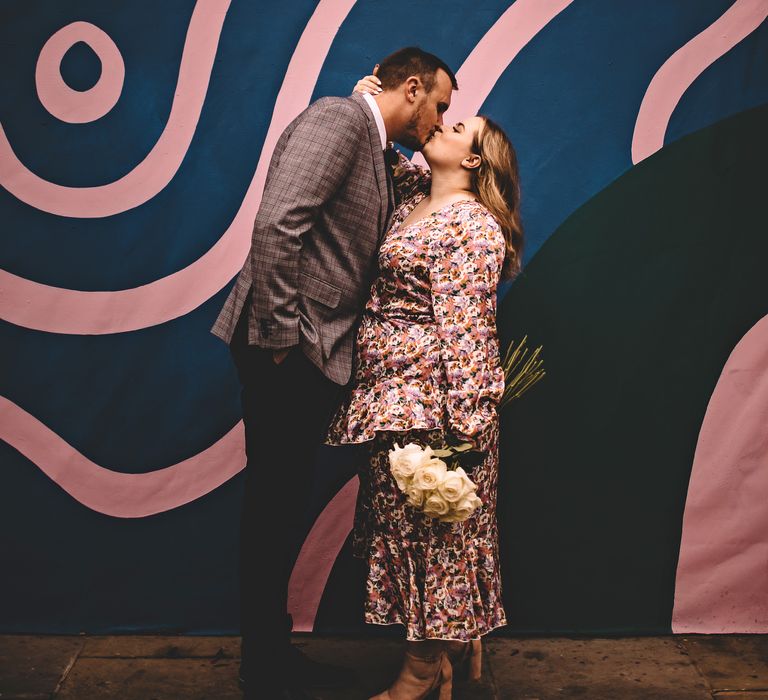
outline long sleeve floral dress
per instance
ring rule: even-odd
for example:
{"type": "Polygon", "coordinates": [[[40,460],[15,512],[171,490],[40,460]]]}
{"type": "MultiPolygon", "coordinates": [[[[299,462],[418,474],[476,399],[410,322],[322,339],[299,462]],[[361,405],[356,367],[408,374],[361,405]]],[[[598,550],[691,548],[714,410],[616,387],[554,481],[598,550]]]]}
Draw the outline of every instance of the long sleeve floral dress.
{"type": "Polygon", "coordinates": [[[357,333],[353,384],[331,420],[324,443],[332,445],[368,442],[370,460],[359,472],[360,482],[353,528],[353,554],[368,561],[364,620],[372,624],[404,624],[408,640],[440,639],[469,641],[507,623],[501,597],[496,510],[499,426],[497,408],[504,389],[504,375],[500,360],[496,327],[496,290],[505,253],[504,237],[496,220],[480,202],[468,200],[454,203],[404,227],[403,221],[430,190],[430,174],[401,155],[394,177],[400,202],[378,253],[379,269],[357,333]],[[470,473],[483,504],[464,522],[452,523],[430,518],[407,503],[390,472],[388,454],[395,443],[439,446],[447,435],[471,442],[488,454],[470,473]]]}

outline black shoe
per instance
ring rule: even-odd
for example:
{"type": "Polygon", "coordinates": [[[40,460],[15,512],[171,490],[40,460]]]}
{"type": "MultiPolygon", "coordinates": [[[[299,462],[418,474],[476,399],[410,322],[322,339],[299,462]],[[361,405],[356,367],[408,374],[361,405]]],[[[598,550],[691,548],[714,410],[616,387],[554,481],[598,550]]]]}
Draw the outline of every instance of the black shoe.
{"type": "Polygon", "coordinates": [[[312,659],[294,645],[290,645],[288,652],[287,667],[289,676],[294,677],[304,686],[320,688],[329,688],[353,685],[355,680],[351,671],[343,667],[319,662],[312,659]]]}

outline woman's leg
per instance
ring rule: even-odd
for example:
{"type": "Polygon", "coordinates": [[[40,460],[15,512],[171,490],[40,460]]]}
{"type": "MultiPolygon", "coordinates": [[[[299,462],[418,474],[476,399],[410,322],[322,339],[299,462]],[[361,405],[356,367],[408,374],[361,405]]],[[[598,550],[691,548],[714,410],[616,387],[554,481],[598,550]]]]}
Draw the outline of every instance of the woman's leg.
{"type": "Polygon", "coordinates": [[[440,700],[450,700],[452,688],[452,667],[445,650],[445,643],[441,640],[426,640],[422,641],[406,641],[403,663],[397,678],[387,690],[370,700],[422,700],[435,688],[440,687],[440,700]]]}
{"type": "Polygon", "coordinates": [[[473,680],[480,680],[482,673],[482,644],[481,639],[476,639],[465,642],[452,640],[445,642],[445,651],[454,667],[460,674],[462,678],[473,680]]]}

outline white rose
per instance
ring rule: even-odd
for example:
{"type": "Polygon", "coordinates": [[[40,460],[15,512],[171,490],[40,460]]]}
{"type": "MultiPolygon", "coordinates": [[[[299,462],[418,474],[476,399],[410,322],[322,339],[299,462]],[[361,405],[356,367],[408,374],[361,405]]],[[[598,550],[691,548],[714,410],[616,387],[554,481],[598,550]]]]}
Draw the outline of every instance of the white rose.
{"type": "Polygon", "coordinates": [[[423,505],[424,499],[424,492],[420,489],[412,485],[406,488],[405,492],[407,496],[407,500],[408,504],[414,507],[419,508],[423,505]]]}
{"type": "Polygon", "coordinates": [[[411,443],[402,448],[395,442],[394,449],[389,452],[390,469],[396,481],[399,488],[404,491],[408,486],[418,466],[422,464],[424,460],[424,456],[422,448],[415,443],[411,443]]]}
{"type": "Polygon", "coordinates": [[[455,521],[463,521],[470,517],[479,506],[482,505],[482,500],[473,493],[472,493],[462,498],[458,503],[453,506],[452,513],[456,519],[455,521]]]}
{"type": "Polygon", "coordinates": [[[452,504],[457,502],[471,491],[466,482],[468,479],[464,473],[460,473],[456,470],[454,471],[448,471],[442,481],[437,487],[439,492],[446,501],[452,504]]]}
{"type": "Polygon", "coordinates": [[[397,484],[398,488],[402,491],[406,491],[409,487],[411,483],[412,477],[404,472],[400,466],[396,466],[391,469],[391,472],[397,484]]]}
{"type": "Polygon", "coordinates": [[[425,446],[422,451],[423,456],[425,460],[431,460],[434,456],[435,454],[433,450],[430,446],[425,446]]]}
{"type": "Polygon", "coordinates": [[[425,491],[434,490],[443,480],[447,472],[447,465],[441,460],[433,458],[430,461],[426,462],[418,467],[413,475],[413,485],[425,491]]]}
{"type": "Polygon", "coordinates": [[[469,495],[472,492],[476,491],[477,485],[471,480],[462,467],[459,466],[455,471],[456,474],[460,476],[464,485],[464,491],[462,497],[469,495]]]}
{"type": "Polygon", "coordinates": [[[431,517],[437,517],[446,515],[450,511],[450,506],[446,500],[437,492],[433,492],[426,499],[424,507],[424,513],[431,517]]]}

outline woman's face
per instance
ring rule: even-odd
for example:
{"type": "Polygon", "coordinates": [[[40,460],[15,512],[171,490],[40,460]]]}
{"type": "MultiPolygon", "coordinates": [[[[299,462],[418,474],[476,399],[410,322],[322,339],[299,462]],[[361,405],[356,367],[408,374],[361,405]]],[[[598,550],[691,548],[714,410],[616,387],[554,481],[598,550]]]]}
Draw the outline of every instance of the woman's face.
{"type": "Polygon", "coordinates": [[[471,168],[479,166],[480,159],[478,155],[472,153],[472,145],[475,138],[482,128],[484,121],[482,117],[474,116],[452,125],[445,125],[438,127],[427,141],[422,149],[423,154],[430,167],[440,167],[471,168]]]}

